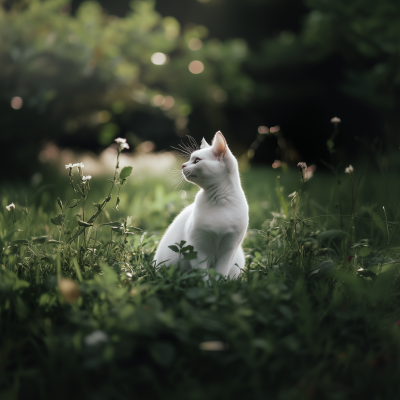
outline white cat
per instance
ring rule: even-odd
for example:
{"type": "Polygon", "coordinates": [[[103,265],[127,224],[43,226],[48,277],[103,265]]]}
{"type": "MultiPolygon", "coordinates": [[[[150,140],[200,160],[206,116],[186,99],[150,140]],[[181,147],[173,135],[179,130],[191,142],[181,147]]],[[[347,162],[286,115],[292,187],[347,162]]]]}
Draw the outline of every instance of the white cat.
{"type": "Polygon", "coordinates": [[[183,268],[205,268],[213,267],[219,273],[225,276],[236,277],[241,273],[239,268],[244,268],[245,260],[243,250],[241,245],[247,230],[248,222],[248,206],[245,195],[241,186],[237,161],[229,149],[222,133],[218,131],[215,135],[211,147],[203,138],[200,149],[193,152],[190,156],[190,160],[182,165],[182,172],[186,180],[197,185],[200,189],[196,196],[194,203],[185,208],[175,219],[167,230],[159,244],[155,257],[156,265],[165,264],[166,266],[179,263],[179,255],[168,247],[182,240],[186,241],[185,246],[192,245],[197,253],[197,258],[190,261],[181,261],[183,268]]]}

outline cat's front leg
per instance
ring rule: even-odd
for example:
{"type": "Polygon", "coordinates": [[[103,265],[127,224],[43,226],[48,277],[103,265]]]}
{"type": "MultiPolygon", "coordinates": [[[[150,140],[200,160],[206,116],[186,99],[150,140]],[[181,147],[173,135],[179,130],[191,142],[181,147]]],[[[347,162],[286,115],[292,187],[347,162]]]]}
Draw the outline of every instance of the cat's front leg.
{"type": "Polygon", "coordinates": [[[240,241],[236,240],[230,236],[226,236],[221,242],[218,251],[218,255],[215,261],[215,268],[216,272],[224,276],[228,276],[230,270],[233,264],[234,257],[238,248],[240,241]]]}
{"type": "Polygon", "coordinates": [[[196,259],[190,261],[191,267],[193,269],[200,269],[208,272],[203,276],[203,281],[208,281],[209,279],[208,270],[210,266],[211,264],[212,266],[212,260],[210,260],[210,255],[202,251],[197,250],[197,255],[196,259]]]}

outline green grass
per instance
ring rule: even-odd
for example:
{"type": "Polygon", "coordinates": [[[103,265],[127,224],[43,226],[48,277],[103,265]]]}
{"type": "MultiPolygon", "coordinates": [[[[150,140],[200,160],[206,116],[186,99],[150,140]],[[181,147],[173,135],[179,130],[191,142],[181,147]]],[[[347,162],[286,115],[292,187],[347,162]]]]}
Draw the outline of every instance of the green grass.
{"type": "MultiPolygon", "coordinates": [[[[7,186],[1,188],[0,233],[0,394],[2,399],[28,398],[59,399],[75,398],[96,399],[127,398],[198,399],[266,398],[279,399],[392,399],[397,397],[400,368],[400,284],[398,271],[399,249],[397,228],[398,212],[380,175],[371,168],[356,165],[354,180],[358,184],[361,169],[365,175],[361,181],[352,219],[352,190],[348,174],[341,174],[340,197],[343,218],[341,223],[338,208],[338,187],[332,175],[320,172],[302,186],[300,202],[290,202],[289,194],[301,188],[298,170],[285,172],[256,167],[241,175],[250,208],[250,228],[245,241],[246,266],[238,280],[219,279],[211,272],[210,282],[204,282],[199,271],[182,273],[178,267],[154,269],[151,262],[157,243],[166,227],[185,205],[191,202],[196,192],[194,187],[184,186],[186,197],[174,190],[170,176],[131,176],[121,188],[119,210],[113,211],[117,191],[95,224],[129,219],[127,224],[142,229],[133,233],[113,232],[113,244],[101,247],[111,239],[110,226],[98,229],[96,246],[83,244],[83,234],[70,245],[64,244],[75,234],[81,205],[65,212],[64,226],[54,225],[49,220],[61,212],[56,202],[59,195],[65,207],[67,199],[76,198],[66,179],[55,177],[47,179],[50,186],[39,188],[7,186]],[[13,201],[17,205],[14,216],[4,208],[13,201]],[[286,208],[289,214],[286,219],[282,215],[286,208]],[[277,189],[277,174],[282,189],[277,189]],[[206,350],[214,345],[218,351],[206,350]],[[389,223],[385,222],[384,205],[389,223]],[[44,239],[31,239],[51,234],[44,239]]],[[[92,179],[86,210],[88,217],[97,210],[91,202],[99,203],[106,197],[112,184],[105,178],[92,179]]],[[[399,189],[393,184],[391,195],[400,199],[399,189]]],[[[95,236],[95,229],[86,230],[86,239],[95,236]]],[[[397,182],[389,175],[388,182],[397,182]]]]}

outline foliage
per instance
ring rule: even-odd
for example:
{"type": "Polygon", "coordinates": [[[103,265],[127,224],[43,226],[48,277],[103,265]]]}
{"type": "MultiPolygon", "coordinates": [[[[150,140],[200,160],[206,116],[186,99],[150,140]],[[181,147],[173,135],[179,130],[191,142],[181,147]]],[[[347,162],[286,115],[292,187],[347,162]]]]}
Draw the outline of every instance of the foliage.
{"type": "Polygon", "coordinates": [[[28,142],[34,129],[34,147],[43,138],[66,142],[73,133],[75,146],[89,141],[104,146],[110,144],[119,131],[121,123],[129,118],[131,113],[156,113],[155,108],[166,115],[166,120],[177,120],[176,129],[183,133],[192,107],[199,102],[216,105],[227,98],[226,89],[231,93],[232,101],[241,102],[239,94],[252,84],[239,69],[247,52],[246,44],[239,39],[223,42],[206,40],[209,31],[203,26],[195,26],[182,30],[177,20],[171,16],[163,18],[154,10],[154,1],[137,0],[131,3],[131,11],[123,19],[108,15],[96,1],[83,2],[74,15],[70,15],[70,6],[67,0],[32,0],[25,2],[16,2],[10,11],[0,5],[0,60],[2,67],[0,72],[1,102],[9,117],[4,119],[1,138],[3,146],[11,145],[16,134],[28,142]],[[194,60],[201,62],[205,70],[201,73],[190,73],[188,66],[194,60]],[[10,107],[10,100],[16,96],[22,97],[23,108],[13,111],[10,107]],[[15,116],[32,118],[28,128],[15,116]],[[188,45],[191,40],[197,40],[195,50],[191,50],[188,45]],[[37,129],[37,118],[45,119],[45,124],[37,129]],[[151,60],[158,53],[158,59],[151,60]]]}
{"type": "Polygon", "coordinates": [[[76,303],[68,304],[57,287],[57,281],[51,278],[34,289],[7,270],[1,270],[1,350],[10,356],[3,359],[0,385],[10,398],[36,395],[45,398],[88,398],[101,396],[129,398],[133,395],[157,398],[230,398],[242,395],[258,398],[266,394],[293,399],[309,398],[310,393],[323,398],[393,398],[397,392],[399,341],[399,328],[395,323],[398,316],[398,297],[386,281],[372,287],[349,275],[337,276],[339,283],[333,288],[323,281],[313,288],[301,279],[295,284],[271,274],[262,278],[252,273],[248,280],[230,281],[212,280],[206,285],[197,272],[183,273],[174,267],[160,270],[155,275],[130,281],[109,269],[100,277],[78,284],[81,295],[76,303]]]}
{"type": "MultiPolygon", "coordinates": [[[[238,280],[219,277],[211,268],[208,279],[204,279],[204,271],[182,271],[179,265],[156,268],[152,260],[162,228],[180,211],[172,208],[172,203],[185,205],[182,199],[194,192],[166,194],[164,187],[145,177],[135,185],[129,166],[119,169],[120,144],[111,191],[95,189],[95,181],[83,175],[83,166],[78,163],[78,177],[73,176],[74,166],[67,166],[68,177],[78,199],[53,198],[54,218],[43,213],[46,198],[44,190],[37,210],[19,205],[0,210],[0,295],[0,353],[6,355],[0,365],[0,391],[2,397],[81,398],[113,397],[130,398],[132,394],[155,398],[233,398],[246,395],[257,399],[269,394],[274,398],[305,399],[314,396],[327,399],[368,397],[372,399],[391,398],[397,393],[399,345],[399,248],[393,245],[399,223],[389,220],[399,212],[388,205],[389,219],[380,220],[370,199],[370,186],[357,189],[359,201],[353,204],[352,185],[360,166],[353,168],[348,182],[339,194],[343,204],[343,230],[335,207],[337,186],[325,175],[308,178],[307,170],[300,166],[299,175],[284,171],[276,178],[276,172],[261,169],[243,173],[243,184],[249,201],[251,225],[262,229],[250,229],[244,244],[247,263],[238,280]],[[84,220],[84,206],[90,192],[107,199],[94,205],[94,217],[84,220]],[[121,188],[131,192],[131,202],[116,201],[112,215],[106,210],[114,188],[118,198],[125,198],[121,188]],[[138,216],[119,217],[132,210],[135,197],[141,200],[138,216]],[[46,236],[39,230],[50,220],[54,227],[46,236]],[[153,230],[136,234],[133,225],[153,230]],[[288,196],[284,186],[298,189],[288,196]],[[153,198],[139,191],[147,186],[153,198]],[[52,238],[53,232],[58,232],[58,240],[52,238]],[[273,178],[278,182],[273,192],[273,178]],[[71,216],[78,213],[76,222],[71,216]]],[[[387,193],[381,178],[371,173],[368,184],[377,186],[376,201],[385,201],[387,193]]],[[[183,241],[169,246],[184,258],[196,257],[195,249],[183,241]]],[[[337,169],[334,179],[346,177],[337,169]]]]}
{"type": "MultiPolygon", "coordinates": [[[[386,133],[393,141],[400,125],[397,109],[399,97],[400,74],[397,66],[399,54],[398,41],[400,27],[396,22],[400,16],[400,9],[396,0],[385,0],[380,2],[357,0],[350,2],[343,0],[305,0],[308,11],[304,17],[302,27],[299,32],[284,30],[276,38],[265,38],[260,53],[253,54],[250,63],[253,69],[270,77],[267,81],[257,84],[257,95],[267,101],[276,100],[287,100],[288,96],[295,96],[298,103],[310,97],[326,98],[329,94],[337,100],[329,105],[334,110],[338,109],[338,91],[344,95],[343,100],[347,102],[351,98],[357,101],[354,112],[358,114],[360,103],[372,110],[367,119],[371,123],[374,119],[373,113],[378,113],[383,124],[386,133]]],[[[353,118],[350,114],[345,116],[349,120],[353,118]]],[[[363,125],[363,121],[358,121],[357,126],[363,125]]],[[[377,136],[376,131],[369,134],[377,136]]],[[[359,131],[357,135],[366,135],[359,131]]],[[[305,117],[310,121],[310,114],[305,117]]]]}

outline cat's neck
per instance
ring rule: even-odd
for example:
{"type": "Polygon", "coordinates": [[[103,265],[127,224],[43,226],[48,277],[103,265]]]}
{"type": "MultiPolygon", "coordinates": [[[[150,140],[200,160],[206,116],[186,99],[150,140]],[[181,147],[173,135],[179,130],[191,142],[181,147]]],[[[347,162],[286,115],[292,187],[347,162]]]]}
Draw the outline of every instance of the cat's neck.
{"type": "Polygon", "coordinates": [[[235,201],[240,201],[244,194],[241,185],[240,181],[239,176],[232,175],[228,175],[224,180],[220,181],[210,182],[202,189],[200,191],[198,195],[201,202],[206,202],[210,204],[218,205],[222,205],[227,203],[231,203],[235,201]]]}

